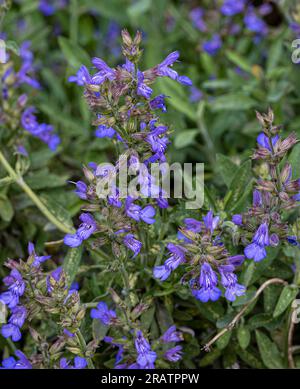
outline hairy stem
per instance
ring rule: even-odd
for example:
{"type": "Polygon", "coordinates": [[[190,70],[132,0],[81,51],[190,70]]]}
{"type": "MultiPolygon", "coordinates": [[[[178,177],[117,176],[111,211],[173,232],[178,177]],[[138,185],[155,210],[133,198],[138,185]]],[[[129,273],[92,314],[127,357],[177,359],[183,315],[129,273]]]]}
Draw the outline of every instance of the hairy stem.
{"type": "Polygon", "coordinates": [[[51,213],[47,207],[26,183],[20,175],[18,175],[9,163],[1,151],[0,152],[0,162],[4,168],[10,176],[13,181],[20,186],[20,187],[28,196],[44,215],[45,217],[61,231],[65,233],[73,233],[74,231],[69,228],[61,222],[51,213]]]}
{"type": "MultiPolygon", "coordinates": [[[[78,330],[76,334],[79,342],[79,344],[83,353],[85,354],[86,348],[87,347],[86,344],[85,340],[80,330],[78,330]]],[[[87,361],[88,367],[91,369],[95,369],[91,358],[85,356],[85,357],[87,361]]]]}

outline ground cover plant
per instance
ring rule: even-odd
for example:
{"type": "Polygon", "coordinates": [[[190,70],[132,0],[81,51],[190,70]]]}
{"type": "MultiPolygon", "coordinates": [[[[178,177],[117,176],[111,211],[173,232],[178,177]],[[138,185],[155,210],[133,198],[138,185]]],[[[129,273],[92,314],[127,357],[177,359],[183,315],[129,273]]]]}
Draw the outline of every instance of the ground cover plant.
{"type": "Polygon", "coordinates": [[[1,369],[152,369],[205,368],[276,369],[300,367],[298,322],[300,274],[299,240],[300,162],[299,130],[300,8],[296,1],[220,0],[213,1],[129,0],[94,1],[84,0],[2,0],[0,4],[0,74],[1,78],[0,139],[0,339],[1,369]]]}

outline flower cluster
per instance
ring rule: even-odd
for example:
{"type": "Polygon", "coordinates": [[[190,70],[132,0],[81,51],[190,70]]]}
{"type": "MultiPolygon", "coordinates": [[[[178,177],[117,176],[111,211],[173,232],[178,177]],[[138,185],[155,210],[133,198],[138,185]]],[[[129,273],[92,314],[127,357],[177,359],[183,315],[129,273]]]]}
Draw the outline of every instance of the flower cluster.
{"type": "Polygon", "coordinates": [[[257,147],[254,151],[252,159],[261,161],[266,171],[265,177],[259,177],[256,181],[256,187],[253,193],[253,205],[248,211],[242,214],[234,215],[232,220],[243,232],[242,243],[246,246],[245,251],[245,256],[258,262],[264,259],[267,255],[266,247],[272,246],[277,247],[281,241],[294,240],[289,235],[289,226],[285,214],[299,205],[300,195],[300,179],[292,179],[292,168],[290,162],[285,162],[287,154],[298,141],[294,132],[285,138],[280,137],[281,127],[273,125],[274,117],[273,113],[270,109],[267,115],[256,114],[262,126],[263,130],[257,138],[257,147]]]}
{"type": "Polygon", "coordinates": [[[101,233],[101,237],[98,243],[104,244],[108,241],[112,241],[117,244],[123,243],[136,256],[140,251],[142,244],[136,235],[136,225],[141,222],[148,224],[154,223],[155,209],[153,205],[145,204],[145,198],[154,198],[157,205],[161,208],[169,207],[162,190],[149,171],[152,163],[161,163],[166,161],[165,154],[169,143],[167,126],[162,124],[157,113],[159,111],[166,112],[165,95],[153,96],[152,84],[159,77],[168,77],[184,85],[191,85],[191,81],[188,77],[180,75],[173,69],[173,65],[178,59],[180,54],[176,51],[168,55],[164,61],[150,69],[143,71],[139,70],[138,65],[141,54],[140,44],[141,40],[141,34],[137,33],[133,40],[125,29],[122,33],[125,64],[116,68],[110,68],[101,58],[94,58],[92,62],[97,71],[92,76],[85,66],[81,67],[76,76],[71,76],[70,81],[85,86],[85,96],[89,105],[95,113],[96,136],[100,138],[108,137],[115,140],[125,151],[118,159],[115,165],[107,164],[97,166],[92,162],[84,171],[88,184],[82,181],[76,183],[76,193],[80,198],[89,202],[85,209],[94,212],[99,211],[101,215],[82,214],[80,218],[82,222],[75,234],[68,234],[64,240],[66,244],[72,247],[76,247],[93,234],[101,233]],[[136,184],[140,187],[138,191],[121,196],[122,189],[116,185],[109,185],[110,191],[103,196],[105,184],[111,182],[113,178],[118,178],[126,166],[126,185],[130,175],[136,176],[136,184]]]}
{"type": "Polygon", "coordinates": [[[69,0],[40,0],[39,3],[39,10],[46,16],[51,16],[57,12],[57,11],[66,7],[68,6],[69,0]]]}
{"type": "Polygon", "coordinates": [[[184,220],[185,226],[179,230],[178,237],[181,243],[177,244],[169,243],[168,248],[170,255],[163,265],[156,266],[153,271],[154,277],[164,282],[171,274],[175,270],[181,265],[185,267],[187,272],[182,276],[182,283],[188,281],[192,294],[198,299],[203,302],[212,301],[216,301],[222,294],[220,287],[225,290],[224,297],[230,301],[234,301],[237,296],[243,295],[245,291],[245,287],[239,284],[234,271],[237,266],[241,265],[244,259],[243,255],[230,256],[221,238],[222,232],[221,219],[217,216],[214,217],[212,211],[209,211],[202,221],[190,218],[184,220]],[[218,279],[217,272],[220,274],[218,279]]]}
{"type": "MultiPolygon", "coordinates": [[[[122,315],[118,319],[116,312],[108,307],[106,303],[100,302],[96,309],[92,309],[91,316],[94,319],[99,320],[106,326],[110,327],[112,332],[118,331],[119,339],[108,335],[104,337],[104,341],[109,344],[118,349],[115,361],[115,369],[151,369],[155,368],[155,362],[163,366],[164,360],[170,362],[176,362],[180,360],[182,355],[182,347],[174,344],[183,340],[183,334],[177,330],[175,325],[170,326],[159,339],[151,342],[149,340],[140,329],[136,328],[132,329],[121,337],[120,333],[124,327],[127,328],[126,324],[123,324],[123,319],[122,315]]],[[[140,325],[136,323],[137,327],[140,325]]]]}
{"type": "Polygon", "coordinates": [[[249,2],[245,0],[224,0],[219,10],[205,10],[201,7],[193,8],[190,12],[190,19],[194,27],[200,31],[208,38],[202,42],[202,50],[211,56],[215,56],[223,46],[222,37],[223,36],[240,34],[243,29],[247,32],[254,34],[254,41],[256,42],[268,33],[268,28],[263,18],[266,15],[272,12],[272,6],[268,4],[264,4],[257,8],[252,5],[248,4],[249,2]],[[219,27],[217,32],[215,28],[217,24],[215,19],[221,19],[222,27],[222,34],[219,33],[220,29],[219,27]]]}
{"type": "Polygon", "coordinates": [[[0,300],[12,312],[7,323],[2,325],[1,332],[5,338],[11,337],[12,341],[16,342],[21,339],[21,328],[25,322],[28,323],[31,334],[41,352],[47,350],[49,357],[46,362],[39,354],[33,355],[31,363],[20,351],[15,352],[20,361],[16,361],[13,357],[6,358],[2,363],[3,368],[14,369],[37,367],[41,368],[58,367],[64,369],[74,368],[78,369],[86,367],[87,363],[85,356],[93,354],[95,345],[91,344],[83,347],[79,337],[79,329],[85,314],[85,310],[81,304],[77,284],[68,285],[67,278],[61,266],[47,274],[43,272],[41,264],[50,259],[49,255],[37,256],[33,243],[29,243],[28,248],[29,256],[26,262],[22,261],[9,260],[6,265],[12,269],[9,275],[3,280],[8,289],[0,295],[0,300]],[[57,339],[53,335],[48,339],[31,327],[33,321],[39,320],[46,315],[52,318],[56,324],[57,339]],[[63,348],[71,348],[76,356],[74,360],[74,366],[63,354],[63,348]]]}
{"type": "Polygon", "coordinates": [[[51,150],[55,150],[60,142],[59,136],[55,134],[52,126],[45,123],[38,123],[35,114],[35,107],[26,108],[29,96],[20,90],[25,84],[34,89],[40,89],[41,86],[35,77],[34,59],[33,54],[30,49],[30,42],[26,41],[21,45],[19,50],[20,66],[16,66],[17,61],[14,54],[7,51],[7,57],[5,63],[0,67],[1,85],[1,96],[0,125],[5,126],[4,139],[10,145],[13,138],[17,150],[21,153],[27,155],[24,145],[26,132],[38,138],[48,145],[51,150]]]}

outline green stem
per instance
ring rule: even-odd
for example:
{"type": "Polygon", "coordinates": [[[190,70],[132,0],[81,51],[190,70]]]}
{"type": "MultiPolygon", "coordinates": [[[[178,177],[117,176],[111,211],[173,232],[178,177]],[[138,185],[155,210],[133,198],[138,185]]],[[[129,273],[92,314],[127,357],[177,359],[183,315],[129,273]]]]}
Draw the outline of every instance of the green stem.
{"type": "Polygon", "coordinates": [[[72,233],[75,232],[66,226],[61,222],[51,213],[47,207],[32,190],[26,183],[23,179],[23,177],[19,176],[11,166],[1,151],[0,152],[0,162],[3,166],[14,182],[18,184],[21,188],[28,196],[44,215],[45,217],[61,231],[65,233],[72,233]]]}
{"type": "Polygon", "coordinates": [[[70,38],[76,45],[78,38],[78,5],[77,0],[71,0],[70,7],[70,38]]]}
{"type": "MultiPolygon", "coordinates": [[[[84,338],[80,330],[78,330],[76,334],[77,334],[77,336],[81,349],[85,356],[86,347],[86,343],[84,338]]],[[[92,361],[90,357],[86,357],[87,363],[89,368],[91,369],[95,369],[95,368],[92,361]]]]}
{"type": "Polygon", "coordinates": [[[121,262],[120,265],[120,269],[124,285],[126,290],[126,295],[130,289],[129,279],[127,271],[123,262],[124,261],[119,261],[121,262]]]}

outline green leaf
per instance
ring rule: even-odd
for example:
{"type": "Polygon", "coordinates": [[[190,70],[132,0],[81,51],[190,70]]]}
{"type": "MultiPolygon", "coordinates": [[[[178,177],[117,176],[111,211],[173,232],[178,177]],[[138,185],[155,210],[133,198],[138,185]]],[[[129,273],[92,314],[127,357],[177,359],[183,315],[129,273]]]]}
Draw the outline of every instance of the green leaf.
{"type": "Polygon", "coordinates": [[[25,180],[27,184],[32,188],[30,189],[37,190],[65,186],[68,178],[68,176],[60,176],[50,173],[45,169],[34,173],[27,176],[25,180]]]}
{"type": "Polygon", "coordinates": [[[277,67],[282,57],[284,46],[282,41],[282,37],[278,36],[276,40],[275,39],[272,45],[268,51],[267,66],[266,65],[267,73],[267,77],[271,77],[271,72],[277,67]]]}
{"type": "Polygon", "coordinates": [[[240,358],[247,364],[251,367],[255,369],[263,369],[264,367],[263,363],[259,360],[252,350],[245,350],[240,347],[237,350],[237,352],[240,358]]]}
{"type": "Polygon", "coordinates": [[[296,297],[299,291],[299,290],[296,286],[292,285],[288,285],[283,288],[275,308],[273,315],[273,317],[276,317],[282,314],[288,307],[296,297]]]}
{"type": "Polygon", "coordinates": [[[250,283],[254,273],[255,267],[255,262],[253,261],[249,262],[246,262],[245,264],[245,268],[242,273],[240,277],[241,279],[241,283],[245,286],[247,287],[250,283]]]}
{"type": "Polygon", "coordinates": [[[268,287],[264,289],[263,293],[264,297],[264,309],[266,313],[274,314],[273,313],[276,305],[280,294],[282,289],[282,285],[269,285],[268,287]]]}
{"type": "Polygon", "coordinates": [[[64,37],[59,37],[58,39],[59,45],[65,57],[65,58],[70,65],[71,66],[77,70],[78,70],[80,66],[84,64],[84,65],[89,66],[90,64],[90,58],[88,54],[79,46],[70,40],[64,37]]]}
{"type": "Polygon", "coordinates": [[[144,331],[149,331],[149,330],[154,319],[155,312],[156,308],[155,306],[152,306],[145,312],[141,315],[141,321],[142,327],[146,330],[144,331]]]}
{"type": "Polygon", "coordinates": [[[12,219],[14,214],[14,210],[12,205],[9,199],[4,196],[1,196],[0,199],[0,217],[3,221],[8,222],[10,222],[12,219]]]}
{"type": "Polygon", "coordinates": [[[235,93],[237,94],[228,94],[216,97],[210,104],[210,107],[213,112],[223,111],[227,111],[248,110],[255,107],[258,104],[255,100],[248,96],[240,93],[235,93]]]}
{"type": "Polygon", "coordinates": [[[199,133],[198,129],[189,129],[191,130],[187,130],[181,131],[177,134],[175,138],[174,143],[175,148],[180,149],[188,146],[192,144],[193,144],[195,138],[197,134],[198,133],[199,133]]]}
{"type": "Polygon", "coordinates": [[[256,333],[256,338],[260,354],[265,365],[267,367],[270,369],[279,369],[284,368],[283,360],[281,355],[276,345],[273,341],[271,341],[269,337],[263,333],[257,330],[256,333]]]}
{"type": "Polygon", "coordinates": [[[74,229],[71,217],[68,211],[64,208],[51,197],[49,195],[45,194],[41,194],[40,197],[41,201],[45,204],[51,213],[63,224],[67,227],[70,231],[74,229]]]}
{"type": "Polygon", "coordinates": [[[235,174],[238,168],[238,166],[228,157],[222,154],[217,154],[216,157],[217,168],[221,175],[225,184],[229,188],[235,174]]]}
{"type": "Polygon", "coordinates": [[[202,83],[202,88],[207,89],[214,89],[212,90],[221,89],[226,89],[230,87],[231,85],[231,84],[230,80],[224,79],[219,79],[215,80],[208,80],[202,83]]]}
{"type": "Polygon", "coordinates": [[[215,349],[207,353],[200,361],[199,366],[201,367],[205,367],[212,364],[213,362],[221,356],[221,350],[220,350],[217,348],[215,348],[215,349]]]}
{"type": "Polygon", "coordinates": [[[122,0],[120,3],[120,0],[99,1],[91,0],[81,0],[78,6],[86,7],[86,10],[90,10],[92,9],[99,12],[103,16],[109,20],[114,20],[122,24],[128,23],[127,13],[125,11],[128,5],[130,5],[130,1],[126,0],[122,0]]]}
{"type": "Polygon", "coordinates": [[[130,18],[134,20],[134,19],[139,17],[149,10],[149,9],[151,6],[151,0],[140,0],[137,2],[135,2],[128,7],[127,9],[127,13],[130,18]]]}
{"type": "Polygon", "coordinates": [[[209,302],[205,304],[201,303],[200,301],[196,300],[195,302],[200,313],[208,320],[214,323],[221,317],[224,315],[224,309],[218,300],[218,302],[209,302]]]}
{"type": "Polygon", "coordinates": [[[106,335],[108,331],[109,327],[103,324],[100,320],[94,319],[92,323],[92,328],[93,338],[98,341],[101,341],[106,335]]]}
{"type": "Polygon", "coordinates": [[[70,248],[68,251],[63,263],[63,268],[67,276],[69,285],[71,285],[78,271],[81,261],[83,246],[80,246],[76,248],[70,248]]]}
{"type": "Polygon", "coordinates": [[[11,50],[13,52],[17,55],[19,56],[20,52],[18,44],[15,41],[9,40],[5,42],[6,46],[7,51],[8,50],[11,50]]]}
{"type": "Polygon", "coordinates": [[[228,331],[216,341],[216,346],[217,344],[218,349],[222,350],[226,348],[230,340],[232,333],[232,331],[228,331]]]}
{"type": "Polygon", "coordinates": [[[249,330],[253,330],[258,328],[263,327],[269,330],[273,330],[281,325],[281,319],[276,318],[274,319],[272,315],[273,314],[265,313],[261,313],[251,317],[247,323],[247,327],[249,330]]]}
{"type": "Polygon", "coordinates": [[[243,70],[247,72],[252,74],[252,68],[251,64],[248,63],[247,59],[246,59],[237,53],[233,51],[229,50],[228,49],[225,53],[226,57],[234,64],[243,70]]]}
{"type": "Polygon", "coordinates": [[[267,272],[273,261],[274,261],[278,254],[278,247],[276,248],[267,248],[267,256],[263,261],[256,263],[255,264],[255,269],[252,276],[250,283],[251,284],[255,283],[265,272],[266,270],[267,272]]]}
{"type": "Polygon", "coordinates": [[[231,183],[230,188],[230,194],[227,200],[225,208],[227,210],[231,210],[236,209],[237,204],[242,197],[243,197],[245,193],[245,189],[249,184],[252,179],[252,171],[251,167],[252,167],[251,161],[246,161],[239,167],[234,176],[231,183]]]}
{"type": "Polygon", "coordinates": [[[190,119],[194,121],[196,120],[196,112],[192,105],[189,103],[188,98],[182,86],[174,81],[165,77],[165,78],[158,80],[158,86],[161,92],[167,96],[170,96],[169,103],[177,110],[185,115],[190,119]]]}
{"type": "Polygon", "coordinates": [[[300,177],[300,162],[299,164],[300,158],[300,144],[298,144],[294,146],[292,151],[288,159],[292,166],[292,170],[293,178],[296,179],[300,177]]]}
{"type": "Polygon", "coordinates": [[[249,330],[245,327],[244,326],[240,326],[237,330],[237,335],[238,341],[240,346],[243,350],[247,348],[250,342],[251,338],[251,334],[249,330]]]}

